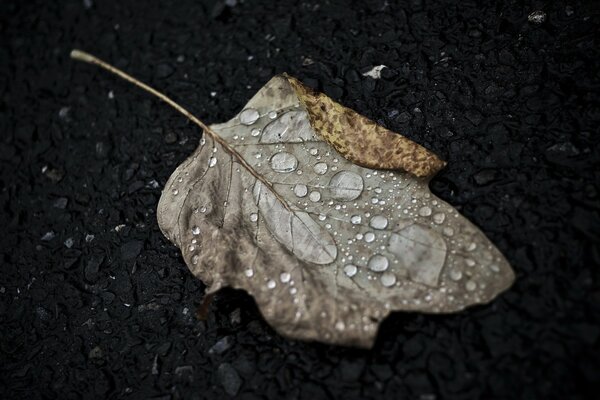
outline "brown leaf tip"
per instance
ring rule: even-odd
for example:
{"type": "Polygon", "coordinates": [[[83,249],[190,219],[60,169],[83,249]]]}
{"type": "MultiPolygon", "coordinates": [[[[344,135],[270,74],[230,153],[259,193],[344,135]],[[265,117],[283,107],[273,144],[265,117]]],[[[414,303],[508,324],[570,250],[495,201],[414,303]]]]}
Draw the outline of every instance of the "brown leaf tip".
{"type": "Polygon", "coordinates": [[[355,111],[336,102],[324,94],[315,91],[289,75],[282,74],[289,83],[306,109],[312,126],[316,133],[338,151],[344,157],[355,164],[374,169],[404,170],[418,177],[429,177],[434,175],[447,164],[436,155],[422,146],[403,136],[387,129],[355,111]]]}

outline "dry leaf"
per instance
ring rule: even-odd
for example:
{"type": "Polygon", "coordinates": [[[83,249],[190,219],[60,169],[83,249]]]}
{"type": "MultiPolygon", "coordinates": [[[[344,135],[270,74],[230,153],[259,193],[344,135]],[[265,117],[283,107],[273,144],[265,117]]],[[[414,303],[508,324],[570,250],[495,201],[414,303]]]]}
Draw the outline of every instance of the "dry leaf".
{"type": "Polygon", "coordinates": [[[372,347],[380,321],[394,310],[446,313],[459,311],[470,305],[488,302],[512,284],[515,275],[506,260],[481,232],[449,205],[429,192],[427,178],[443,167],[444,162],[419,145],[374,123],[323,95],[315,93],[287,75],[274,77],[251,99],[242,112],[228,122],[207,127],[171,100],[96,59],[78,52],[74,57],[103,66],[159,96],[204,128],[206,133],[194,154],[177,168],[167,183],[158,206],[158,222],[163,233],[181,249],[184,259],[193,273],[209,286],[208,294],[227,286],[245,290],[253,296],[265,318],[278,332],[292,338],[363,347],[372,347]],[[371,168],[402,169],[409,172],[379,170],[371,168]]]}

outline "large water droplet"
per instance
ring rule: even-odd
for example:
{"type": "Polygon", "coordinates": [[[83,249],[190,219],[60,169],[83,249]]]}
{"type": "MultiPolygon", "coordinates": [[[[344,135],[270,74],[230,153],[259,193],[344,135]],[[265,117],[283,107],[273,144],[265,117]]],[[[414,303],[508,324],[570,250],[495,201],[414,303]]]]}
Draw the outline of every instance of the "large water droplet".
{"type": "Polygon", "coordinates": [[[462,278],[462,273],[460,270],[456,269],[452,269],[449,274],[451,280],[458,281],[462,278]]]}
{"type": "Polygon", "coordinates": [[[357,225],[355,224],[360,224],[362,220],[362,217],[359,215],[352,215],[350,219],[351,223],[357,225]]]}
{"type": "Polygon", "coordinates": [[[321,162],[316,164],[315,164],[313,168],[316,174],[322,175],[326,173],[328,168],[327,164],[323,162],[321,162]]]}
{"type": "Polygon", "coordinates": [[[283,283],[288,283],[290,281],[291,277],[290,273],[286,272],[284,272],[280,274],[280,281],[283,283]]]}
{"type": "Polygon", "coordinates": [[[351,277],[355,276],[358,271],[358,269],[356,265],[350,264],[346,264],[343,269],[345,274],[349,277],[351,277]]]}
{"type": "Polygon", "coordinates": [[[385,216],[377,215],[372,218],[370,222],[370,226],[375,229],[381,230],[386,228],[388,224],[388,220],[385,216]]]}
{"type": "Polygon", "coordinates": [[[396,277],[393,273],[389,272],[386,272],[381,275],[380,280],[383,286],[388,287],[389,287],[393,286],[396,282],[396,277]]]}
{"type": "Polygon", "coordinates": [[[255,109],[250,108],[243,110],[240,114],[240,122],[245,125],[251,125],[257,121],[260,116],[258,111],[255,109]]]}
{"type": "Polygon", "coordinates": [[[466,282],[465,285],[466,290],[471,292],[477,289],[477,285],[474,281],[470,280],[466,282]]]}
{"type": "Polygon", "coordinates": [[[291,111],[284,114],[276,120],[271,122],[264,128],[260,141],[262,143],[294,143],[314,141],[315,139],[309,120],[305,111],[291,111]]]}
{"type": "Polygon", "coordinates": [[[298,165],[298,160],[293,154],[285,152],[280,152],[272,156],[270,160],[271,167],[274,171],[283,173],[295,171],[298,165]]]}
{"type": "Polygon", "coordinates": [[[308,191],[308,189],[306,185],[302,184],[296,184],[293,189],[296,196],[301,197],[303,197],[307,195],[308,191]]]}
{"type": "Polygon", "coordinates": [[[356,199],[361,195],[364,186],[362,177],[354,172],[346,171],[340,171],[331,178],[329,185],[333,198],[344,201],[350,201],[356,199]]]}
{"type": "Polygon", "coordinates": [[[432,209],[428,206],[424,206],[420,208],[418,212],[420,216],[426,217],[431,215],[432,213],[432,209]]]}
{"type": "Polygon", "coordinates": [[[445,218],[445,214],[440,212],[441,213],[436,213],[433,215],[433,219],[436,224],[441,224],[444,222],[445,218]]]}
{"type": "Polygon", "coordinates": [[[309,199],[313,202],[317,202],[321,199],[321,195],[320,192],[316,191],[312,191],[309,195],[309,199]]]}
{"type": "Polygon", "coordinates": [[[378,254],[372,256],[369,260],[367,265],[370,270],[377,272],[381,272],[386,270],[389,266],[389,260],[385,256],[378,254]]]}

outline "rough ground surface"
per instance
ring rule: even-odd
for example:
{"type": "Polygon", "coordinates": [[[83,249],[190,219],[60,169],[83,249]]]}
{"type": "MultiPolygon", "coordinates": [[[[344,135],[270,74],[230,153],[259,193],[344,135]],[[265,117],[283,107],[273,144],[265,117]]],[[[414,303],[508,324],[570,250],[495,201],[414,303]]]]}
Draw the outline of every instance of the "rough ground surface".
{"type": "Polygon", "coordinates": [[[0,389],[3,398],[193,398],[371,399],[588,399],[600,374],[600,250],[598,122],[600,118],[598,30],[600,15],[593,3],[509,1],[481,6],[474,2],[410,1],[358,1],[347,5],[316,1],[183,1],[72,1],[4,1],[0,23],[0,127],[0,181],[2,274],[0,280],[0,389]],[[230,290],[220,293],[203,322],[194,317],[205,287],[190,275],[178,252],[159,232],[155,211],[161,187],[175,167],[198,145],[199,131],[166,106],[93,67],[69,61],[68,52],[76,46],[97,54],[170,94],[210,123],[229,119],[272,75],[286,71],[395,131],[399,131],[441,155],[450,165],[430,184],[436,193],[457,207],[492,239],[512,263],[518,278],[512,289],[489,305],[448,316],[397,314],[387,321],[372,352],[284,340],[265,325],[248,295],[230,290]],[[360,75],[379,63],[387,66],[379,81],[360,75]],[[548,14],[540,26],[528,21],[529,13],[542,9],[548,14]]]}

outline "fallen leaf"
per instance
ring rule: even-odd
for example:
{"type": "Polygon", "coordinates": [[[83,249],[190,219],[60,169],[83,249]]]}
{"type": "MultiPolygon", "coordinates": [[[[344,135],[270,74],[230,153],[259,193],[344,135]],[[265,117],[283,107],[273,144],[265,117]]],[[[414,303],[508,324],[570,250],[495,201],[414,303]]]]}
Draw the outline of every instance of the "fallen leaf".
{"type": "Polygon", "coordinates": [[[165,236],[181,249],[184,258],[192,273],[209,286],[207,293],[211,294],[224,287],[244,289],[254,297],[264,317],[279,333],[292,338],[369,348],[373,344],[380,321],[394,310],[433,313],[447,313],[459,311],[471,305],[487,303],[512,284],[514,275],[510,265],[483,233],[447,203],[430,193],[428,186],[429,178],[445,165],[437,156],[415,143],[378,125],[323,95],[312,91],[285,74],[272,78],[248,103],[240,113],[228,122],[208,127],[172,100],[86,53],[74,52],[72,57],[102,66],[158,96],[203,128],[205,133],[196,151],[175,170],[166,185],[158,205],[158,223],[165,236]]]}

